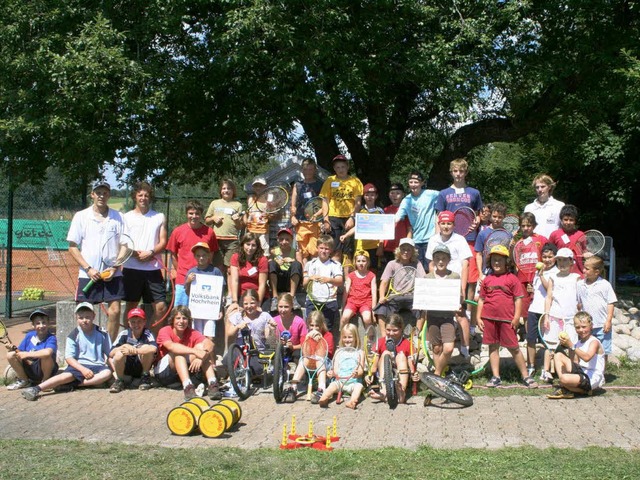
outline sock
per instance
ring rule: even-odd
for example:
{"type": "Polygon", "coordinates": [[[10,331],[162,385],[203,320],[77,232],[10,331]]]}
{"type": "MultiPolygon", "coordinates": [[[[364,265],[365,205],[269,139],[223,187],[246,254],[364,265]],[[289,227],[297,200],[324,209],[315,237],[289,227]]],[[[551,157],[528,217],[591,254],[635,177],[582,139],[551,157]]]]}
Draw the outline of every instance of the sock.
{"type": "Polygon", "coordinates": [[[470,328],[470,335],[473,336],[475,335],[476,331],[475,326],[471,325],[470,328]]]}
{"type": "Polygon", "coordinates": [[[467,346],[460,346],[460,352],[464,357],[468,357],[469,355],[469,347],[467,346]]]}
{"type": "Polygon", "coordinates": [[[189,379],[184,382],[183,383],[183,389],[190,385],[192,385],[192,383],[190,379],[189,379]]]}

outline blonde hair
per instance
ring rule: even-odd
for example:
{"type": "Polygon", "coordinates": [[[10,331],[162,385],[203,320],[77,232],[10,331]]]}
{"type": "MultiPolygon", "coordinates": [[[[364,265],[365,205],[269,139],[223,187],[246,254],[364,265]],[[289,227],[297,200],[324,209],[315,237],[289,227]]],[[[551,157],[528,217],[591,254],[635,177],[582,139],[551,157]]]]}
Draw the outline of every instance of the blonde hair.
{"type": "MultiPolygon", "coordinates": [[[[413,253],[410,262],[415,264],[418,260],[418,253],[417,248],[413,247],[413,253]]],[[[399,245],[395,250],[394,253],[395,259],[398,263],[401,257],[401,249],[399,245]]]]}
{"type": "Polygon", "coordinates": [[[599,275],[602,274],[605,268],[604,262],[602,258],[594,255],[586,259],[585,258],[584,264],[586,265],[588,264],[598,271],[599,275]]]}
{"type": "Polygon", "coordinates": [[[288,304],[293,307],[293,296],[289,293],[283,293],[279,294],[277,302],[278,304],[282,301],[284,301],[288,304]]]}
{"type": "Polygon", "coordinates": [[[360,340],[358,334],[358,328],[354,324],[348,323],[343,328],[341,332],[339,344],[340,347],[344,347],[343,340],[343,335],[346,333],[350,333],[354,340],[353,348],[360,349],[360,340]]]}
{"type": "Polygon", "coordinates": [[[455,159],[450,162],[450,172],[451,170],[452,172],[454,168],[464,169],[462,170],[468,171],[468,163],[465,158],[457,158],[459,159],[455,159]]]}
{"type": "Polygon", "coordinates": [[[547,174],[538,174],[533,180],[532,185],[535,189],[536,183],[541,182],[546,184],[549,188],[549,193],[550,195],[554,192],[553,191],[557,185],[557,183],[553,181],[552,177],[551,177],[547,174]]]}
{"type": "Polygon", "coordinates": [[[306,324],[308,329],[313,322],[319,325],[321,333],[324,335],[328,330],[326,323],[325,317],[321,311],[316,310],[309,314],[307,318],[306,324]]]}
{"type": "Polygon", "coordinates": [[[574,323],[574,325],[578,322],[587,322],[591,327],[593,322],[592,316],[588,313],[584,311],[581,311],[576,313],[573,319],[574,323]]]}

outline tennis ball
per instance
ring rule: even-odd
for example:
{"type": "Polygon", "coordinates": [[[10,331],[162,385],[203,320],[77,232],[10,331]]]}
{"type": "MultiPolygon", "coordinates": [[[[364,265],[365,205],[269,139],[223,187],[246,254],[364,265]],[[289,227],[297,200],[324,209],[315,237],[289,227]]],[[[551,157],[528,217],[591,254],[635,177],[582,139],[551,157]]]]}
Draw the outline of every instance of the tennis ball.
{"type": "Polygon", "coordinates": [[[570,338],[569,337],[568,333],[564,331],[561,331],[559,334],[559,338],[566,339],[570,338]]]}
{"type": "Polygon", "coordinates": [[[535,267],[536,267],[537,270],[540,270],[544,268],[544,264],[541,262],[537,262],[535,267]]]}

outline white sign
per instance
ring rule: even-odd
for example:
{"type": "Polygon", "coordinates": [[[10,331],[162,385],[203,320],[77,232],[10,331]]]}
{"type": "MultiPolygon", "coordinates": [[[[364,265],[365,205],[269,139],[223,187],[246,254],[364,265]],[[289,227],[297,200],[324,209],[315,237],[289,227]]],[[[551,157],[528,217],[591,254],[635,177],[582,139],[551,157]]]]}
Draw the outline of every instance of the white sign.
{"type": "Polygon", "coordinates": [[[359,213],[356,215],[355,230],[355,238],[361,240],[390,240],[395,239],[395,215],[389,214],[371,214],[359,213]]]}
{"type": "Polygon", "coordinates": [[[415,283],[413,299],[413,310],[439,311],[457,311],[461,305],[461,279],[442,279],[416,278],[415,283]]]}
{"type": "Polygon", "coordinates": [[[193,318],[208,320],[217,320],[219,317],[222,297],[223,281],[223,276],[196,274],[195,279],[190,285],[189,306],[193,318]]]}

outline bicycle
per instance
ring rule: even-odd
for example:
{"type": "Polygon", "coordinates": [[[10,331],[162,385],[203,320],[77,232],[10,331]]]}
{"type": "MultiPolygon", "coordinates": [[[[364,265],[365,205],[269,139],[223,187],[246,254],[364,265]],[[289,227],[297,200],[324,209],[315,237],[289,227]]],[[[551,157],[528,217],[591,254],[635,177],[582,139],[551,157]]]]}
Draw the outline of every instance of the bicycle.
{"type": "MultiPolygon", "coordinates": [[[[473,405],[473,398],[463,386],[469,381],[469,372],[462,370],[457,370],[450,373],[445,377],[438,376],[430,372],[423,372],[420,376],[422,382],[428,387],[431,392],[450,401],[466,407],[473,405]]],[[[427,394],[424,401],[424,406],[430,405],[432,400],[432,396],[427,394]]]]}
{"type": "Polygon", "coordinates": [[[280,341],[276,347],[273,362],[273,392],[274,398],[277,403],[281,403],[285,394],[285,386],[289,381],[290,372],[289,369],[289,363],[293,361],[293,352],[285,347],[286,342],[291,338],[291,333],[285,329],[280,336],[280,341]]]}
{"type": "Polygon", "coordinates": [[[392,339],[388,339],[386,343],[386,349],[388,353],[387,355],[383,355],[383,383],[385,390],[388,405],[390,409],[395,409],[399,403],[398,394],[396,386],[396,382],[398,381],[398,376],[394,361],[396,353],[395,343],[392,339]]]}

